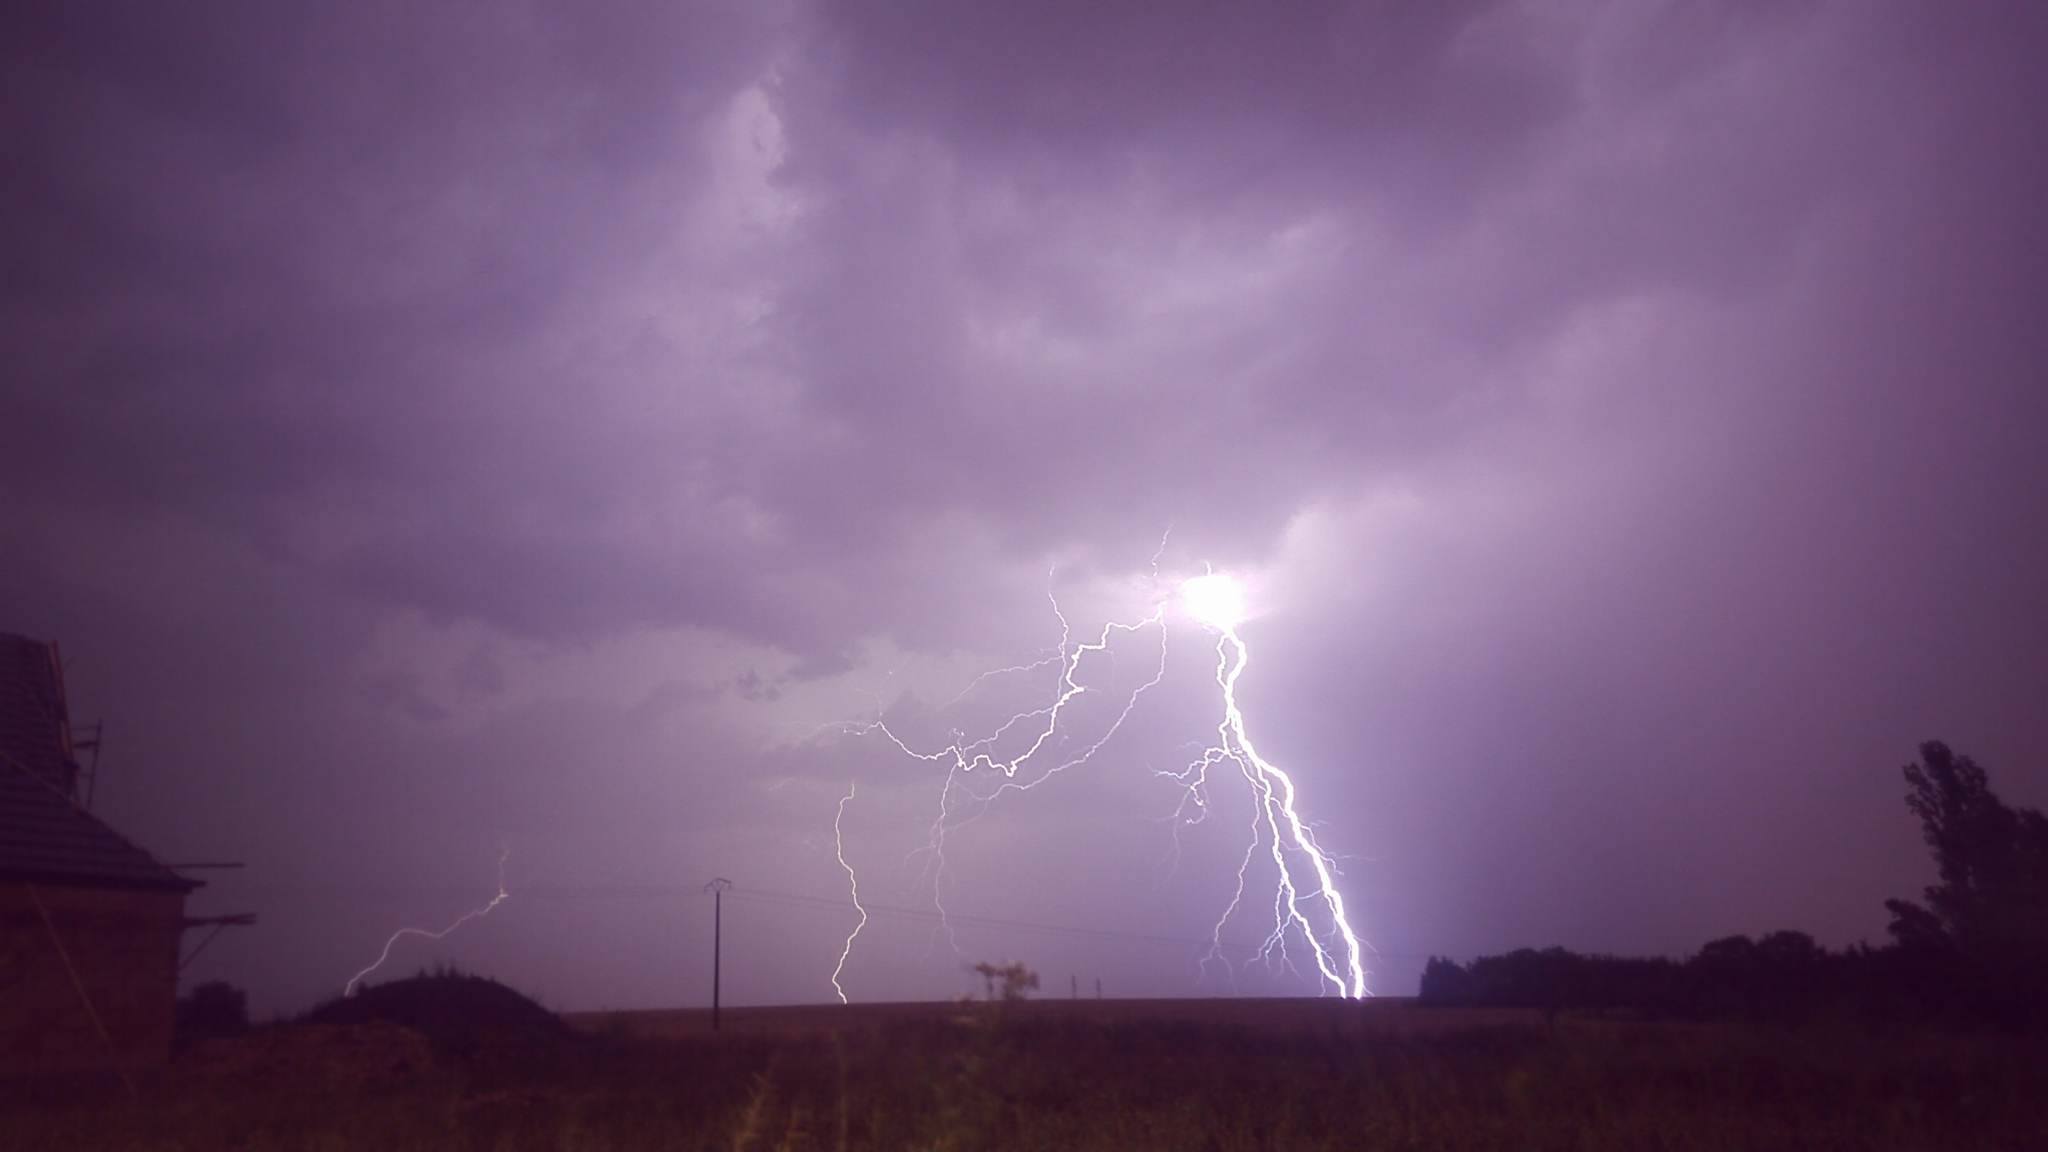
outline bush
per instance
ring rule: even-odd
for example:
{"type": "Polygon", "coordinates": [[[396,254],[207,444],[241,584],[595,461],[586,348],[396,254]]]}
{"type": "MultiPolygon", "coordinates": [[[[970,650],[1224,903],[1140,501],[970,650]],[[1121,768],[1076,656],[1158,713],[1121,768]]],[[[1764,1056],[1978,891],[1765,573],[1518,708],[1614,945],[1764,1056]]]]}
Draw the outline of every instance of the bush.
{"type": "Polygon", "coordinates": [[[568,1034],[567,1025],[531,999],[494,980],[449,968],[380,985],[365,985],[352,996],[334,999],[314,1008],[301,1019],[306,1023],[347,1025],[381,1021],[398,1024],[424,1034],[439,1050],[465,1056],[481,1048],[557,1041],[568,1034]]]}
{"type": "Polygon", "coordinates": [[[984,961],[976,964],[970,969],[983,977],[988,1001],[1017,1002],[1026,999],[1030,991],[1038,989],[1040,983],[1038,974],[1023,963],[996,964],[984,961]]]}

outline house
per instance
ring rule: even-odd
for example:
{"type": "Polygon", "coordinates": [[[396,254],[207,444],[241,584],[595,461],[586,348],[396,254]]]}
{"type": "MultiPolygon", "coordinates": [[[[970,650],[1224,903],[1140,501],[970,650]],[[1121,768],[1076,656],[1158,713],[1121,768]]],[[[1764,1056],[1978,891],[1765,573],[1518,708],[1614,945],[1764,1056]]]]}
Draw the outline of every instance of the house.
{"type": "Polygon", "coordinates": [[[80,773],[56,645],[0,633],[0,1076],[122,1069],[164,1061],[170,1051],[186,896],[200,884],[172,871],[86,810],[79,798],[80,773]]]}

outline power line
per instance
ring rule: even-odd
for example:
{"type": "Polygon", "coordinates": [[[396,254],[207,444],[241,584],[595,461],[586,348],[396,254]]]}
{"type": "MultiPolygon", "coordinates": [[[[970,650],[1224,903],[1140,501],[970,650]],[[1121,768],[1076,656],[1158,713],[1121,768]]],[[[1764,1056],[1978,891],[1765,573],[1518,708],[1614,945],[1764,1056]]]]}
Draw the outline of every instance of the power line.
{"type": "MultiPolygon", "coordinates": [[[[956,913],[941,914],[934,910],[863,903],[870,914],[928,921],[948,920],[956,923],[1106,939],[1120,939],[1201,947],[1213,944],[1211,939],[1135,932],[1076,925],[1067,925],[956,913]]],[[[729,893],[737,898],[756,903],[814,907],[850,913],[851,907],[844,898],[833,898],[765,889],[736,888],[729,893]]],[[[1423,959],[1429,954],[1391,952],[1369,948],[1373,955],[1383,959],[1423,959]]],[[[1222,947],[1251,951],[1257,947],[1240,941],[1225,940],[1222,947]]]]}
{"type": "MultiPolygon", "coordinates": [[[[927,922],[949,921],[958,924],[1091,939],[1118,940],[1207,948],[1214,942],[1210,939],[958,913],[939,914],[935,909],[866,904],[869,915],[927,922]]],[[[520,887],[517,894],[523,904],[540,901],[669,900],[702,893],[700,886],[666,882],[619,882],[574,885],[542,884],[520,887]]],[[[727,894],[743,902],[852,915],[853,909],[844,896],[829,897],[767,889],[733,887],[727,894]]],[[[255,885],[248,890],[302,894],[313,891],[323,895],[370,895],[383,898],[414,897],[430,893],[453,894],[467,890],[450,886],[386,887],[255,885]]],[[[1412,953],[1368,949],[1381,960],[1421,960],[1437,953],[1412,953]]],[[[1260,946],[1240,941],[1224,940],[1222,946],[1234,955],[1254,955],[1260,946]]]]}
{"type": "MultiPolygon", "coordinates": [[[[1211,939],[1125,931],[1077,925],[1064,925],[958,913],[940,914],[934,910],[865,904],[869,914],[930,922],[945,921],[962,924],[1092,939],[1125,940],[1193,947],[1207,947],[1214,943],[1211,939]]],[[[734,889],[733,896],[749,902],[794,907],[812,907],[842,912],[849,910],[845,901],[762,889],[734,889]]],[[[1255,951],[1256,946],[1225,940],[1224,947],[1248,952],[1255,951]]]]}

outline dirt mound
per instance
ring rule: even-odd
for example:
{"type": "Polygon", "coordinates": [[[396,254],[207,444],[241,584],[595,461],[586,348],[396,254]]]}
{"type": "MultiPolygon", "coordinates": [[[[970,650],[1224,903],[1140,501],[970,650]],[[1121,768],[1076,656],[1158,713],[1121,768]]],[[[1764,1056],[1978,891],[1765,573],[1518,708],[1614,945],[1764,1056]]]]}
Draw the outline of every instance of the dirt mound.
{"type": "Polygon", "coordinates": [[[487,1046],[555,1041],[570,1034],[564,1022],[529,998],[491,979],[462,973],[444,972],[360,988],[354,995],[330,1001],[310,1011],[303,1019],[305,1024],[350,1025],[383,1022],[399,1025],[427,1037],[438,1050],[466,1053],[487,1046]]]}
{"type": "Polygon", "coordinates": [[[340,1094],[391,1088],[414,1083],[435,1073],[437,1063],[431,1042],[420,1032],[389,1022],[373,1021],[359,1024],[292,1024],[262,1028],[239,1037],[202,1041],[178,1059],[176,1068],[181,1082],[202,1084],[219,1083],[244,1088],[282,1089],[309,1086],[340,1094]]]}

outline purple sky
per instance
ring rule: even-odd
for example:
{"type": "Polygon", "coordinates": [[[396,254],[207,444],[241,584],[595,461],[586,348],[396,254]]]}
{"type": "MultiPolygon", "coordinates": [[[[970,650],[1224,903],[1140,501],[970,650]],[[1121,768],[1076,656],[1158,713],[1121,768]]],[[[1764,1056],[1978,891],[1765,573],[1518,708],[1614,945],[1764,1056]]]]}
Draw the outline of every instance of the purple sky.
{"type": "MultiPolygon", "coordinates": [[[[1201,16],[1148,2],[540,5],[288,5],[261,3],[11,5],[0,35],[0,292],[0,628],[62,642],[78,718],[108,723],[98,811],[168,860],[243,858],[194,908],[259,913],[189,972],[247,985],[260,1010],[296,1008],[336,989],[402,924],[438,926],[490,896],[501,843],[513,899],[441,945],[400,944],[394,970],[453,959],[572,1008],[705,1002],[713,873],[755,889],[843,900],[831,818],[851,780],[845,844],[871,903],[929,909],[917,861],[944,773],[828,726],[883,707],[924,745],[1042,701],[1048,677],[999,680],[948,706],[979,670],[1031,659],[1059,639],[1046,581],[1081,630],[1142,613],[1153,552],[1170,578],[1216,563],[1254,589],[1242,699],[1259,750],[1295,773],[1386,992],[1409,993],[1425,956],[1535,945],[1679,954],[1716,935],[1800,926],[1830,944],[1882,937],[1882,901],[1929,879],[1897,769],[1930,736],[1983,760],[2009,800],[2048,805],[2048,393],[2048,163],[2048,7],[2032,3],[1200,4],[1201,16]]],[[[1120,934],[962,923],[965,958],[1027,960],[1063,995],[1070,973],[1124,995],[1227,992],[1193,968],[1245,847],[1242,782],[1174,849],[1166,781],[1217,719],[1209,640],[1175,616],[1168,677],[1093,762],[953,833],[945,900],[962,915],[1120,934]]],[[[727,995],[736,1002],[824,999],[851,908],[753,900],[727,904],[727,995]]],[[[968,986],[927,919],[873,923],[843,977],[856,1000],[954,995],[968,986]]],[[[1095,667],[1105,690],[1148,672],[1149,638],[1095,667]]],[[[1313,993],[1313,980],[1251,971],[1245,992],[1313,993]]]]}

